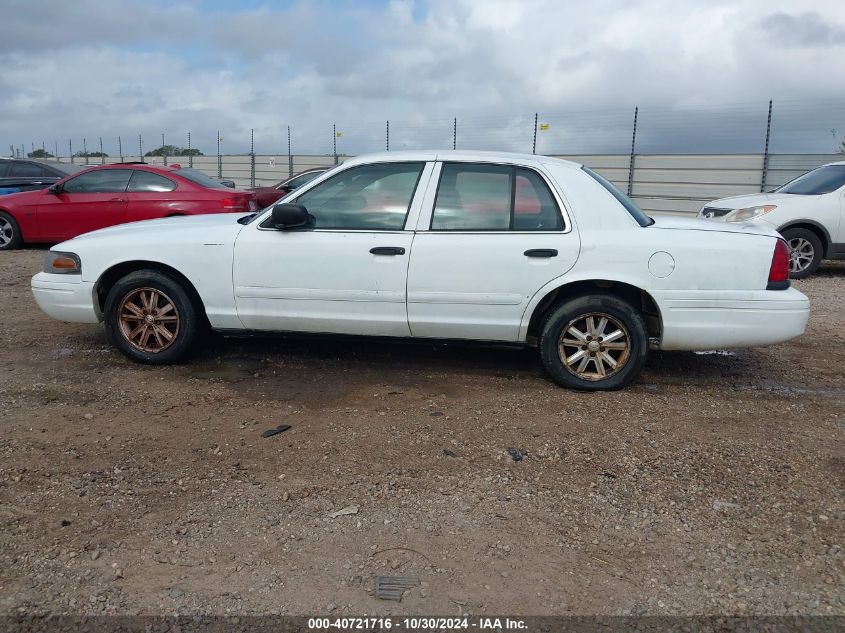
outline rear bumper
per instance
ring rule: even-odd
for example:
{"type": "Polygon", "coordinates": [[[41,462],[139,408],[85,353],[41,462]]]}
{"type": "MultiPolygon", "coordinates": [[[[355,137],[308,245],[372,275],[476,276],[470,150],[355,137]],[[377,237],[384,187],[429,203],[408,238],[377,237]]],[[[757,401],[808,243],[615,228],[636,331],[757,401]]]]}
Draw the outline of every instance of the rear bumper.
{"type": "Polygon", "coordinates": [[[762,346],[784,342],[804,333],[809,316],[810,306],[808,298],[793,287],[786,290],[760,291],[703,291],[654,293],[661,312],[663,329],[659,350],[697,350],[762,346]]]}
{"type": "Polygon", "coordinates": [[[31,286],[34,297],[40,308],[48,315],[58,320],[70,322],[87,323],[98,323],[101,319],[94,296],[94,282],[83,282],[79,275],[58,275],[41,272],[32,277],[31,286]]]}

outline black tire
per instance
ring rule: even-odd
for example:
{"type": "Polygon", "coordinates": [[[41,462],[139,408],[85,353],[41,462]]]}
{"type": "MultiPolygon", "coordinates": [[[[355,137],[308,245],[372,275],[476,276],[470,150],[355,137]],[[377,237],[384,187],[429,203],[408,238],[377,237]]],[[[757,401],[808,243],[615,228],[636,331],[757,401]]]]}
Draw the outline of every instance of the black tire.
{"type": "Polygon", "coordinates": [[[791,228],[783,231],[782,235],[790,249],[790,279],[803,279],[815,273],[822,261],[824,248],[821,240],[816,233],[808,229],[800,228],[791,228]]]}
{"type": "Polygon", "coordinates": [[[642,315],[625,301],[610,295],[594,294],[571,299],[552,309],[546,318],[542,330],[539,347],[544,367],[558,385],[572,389],[588,391],[616,390],[626,386],[637,378],[644,364],[648,350],[648,334],[642,315]],[[578,346],[564,344],[564,352],[575,366],[570,369],[558,349],[565,329],[569,329],[567,341],[580,341],[578,346]],[[595,334],[615,335],[611,342],[603,341],[604,337],[589,334],[588,321],[591,317],[595,334]],[[603,317],[609,317],[601,332],[597,331],[603,317]],[[591,340],[582,340],[571,331],[584,335],[591,340]],[[607,357],[619,365],[614,369],[607,357]],[[585,368],[580,366],[587,357],[585,368]],[[602,367],[606,377],[601,376],[602,367]]]}
{"type": "Polygon", "coordinates": [[[22,236],[19,225],[11,215],[0,210],[0,240],[0,250],[11,250],[19,248],[23,242],[22,236]]]}
{"type": "Polygon", "coordinates": [[[189,352],[202,326],[198,311],[189,294],[178,280],[163,272],[152,270],[141,270],[129,274],[119,280],[108,293],[104,308],[104,318],[106,333],[111,343],[130,359],[144,364],[161,365],[175,363],[189,352]],[[129,339],[136,326],[149,328],[145,347],[143,330],[136,339],[129,339]],[[164,333],[153,327],[162,327],[172,334],[173,339],[166,339],[164,333]],[[146,326],[147,313],[153,317],[152,323],[146,326]],[[121,319],[121,311],[135,320],[121,319]],[[164,347],[159,346],[155,339],[166,342],[164,347]],[[130,310],[126,307],[129,302],[135,306],[130,310]],[[175,325],[169,317],[176,315],[175,325]],[[141,316],[134,310],[141,308],[141,316]],[[144,349],[157,346],[161,349],[144,349]],[[155,308],[151,308],[154,296],[155,308]]]}

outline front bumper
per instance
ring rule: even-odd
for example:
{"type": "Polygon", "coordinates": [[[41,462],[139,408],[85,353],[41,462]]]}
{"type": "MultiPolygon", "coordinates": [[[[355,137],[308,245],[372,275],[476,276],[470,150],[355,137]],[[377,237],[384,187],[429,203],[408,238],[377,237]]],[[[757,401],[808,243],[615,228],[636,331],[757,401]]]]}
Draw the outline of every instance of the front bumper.
{"type": "Polygon", "coordinates": [[[40,308],[48,315],[58,320],[70,322],[87,323],[97,323],[102,320],[95,297],[94,282],[83,282],[80,275],[60,275],[41,272],[33,277],[31,283],[32,292],[40,308]]]}
{"type": "Polygon", "coordinates": [[[739,291],[667,291],[654,293],[662,315],[663,329],[659,350],[704,350],[718,348],[733,348],[763,346],[784,342],[803,334],[809,317],[810,307],[808,298],[793,287],[785,290],[739,291]]]}

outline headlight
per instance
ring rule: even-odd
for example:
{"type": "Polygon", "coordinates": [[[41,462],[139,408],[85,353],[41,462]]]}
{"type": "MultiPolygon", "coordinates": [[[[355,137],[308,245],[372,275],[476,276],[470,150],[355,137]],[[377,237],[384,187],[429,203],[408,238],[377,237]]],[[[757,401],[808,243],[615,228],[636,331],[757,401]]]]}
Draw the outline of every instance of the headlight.
{"type": "Polygon", "coordinates": [[[736,210],[727,217],[726,220],[732,222],[741,222],[755,219],[768,213],[776,209],[777,205],[760,205],[736,210]]]}
{"type": "Polygon", "coordinates": [[[44,264],[44,272],[55,274],[81,274],[81,261],[78,255],[68,252],[48,251],[44,264]]]}

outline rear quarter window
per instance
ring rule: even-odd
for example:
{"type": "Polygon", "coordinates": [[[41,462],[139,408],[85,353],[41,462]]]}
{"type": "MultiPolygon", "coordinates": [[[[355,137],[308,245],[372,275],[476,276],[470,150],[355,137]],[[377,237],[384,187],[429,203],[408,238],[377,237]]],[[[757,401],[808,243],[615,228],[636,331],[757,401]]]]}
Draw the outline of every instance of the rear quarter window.
{"type": "Polygon", "coordinates": [[[618,201],[641,227],[649,226],[654,223],[654,220],[648,216],[627,196],[620,191],[616,186],[599,174],[591,170],[585,166],[582,166],[582,170],[594,179],[618,201]]]}
{"type": "Polygon", "coordinates": [[[186,179],[193,183],[202,187],[214,189],[221,189],[225,190],[230,188],[218,181],[213,179],[205,174],[190,168],[185,169],[180,169],[173,172],[174,174],[186,179]]]}

